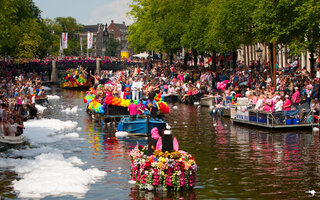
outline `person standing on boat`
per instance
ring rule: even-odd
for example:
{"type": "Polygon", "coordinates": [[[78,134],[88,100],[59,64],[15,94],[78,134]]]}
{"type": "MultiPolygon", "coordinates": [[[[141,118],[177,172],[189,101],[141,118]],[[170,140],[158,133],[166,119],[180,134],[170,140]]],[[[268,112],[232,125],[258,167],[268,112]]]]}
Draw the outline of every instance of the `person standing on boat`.
{"type": "Polygon", "coordinates": [[[139,82],[138,80],[137,86],[138,98],[136,99],[142,99],[143,95],[142,90],[144,86],[144,82],[142,77],[141,77],[139,82]]]}
{"type": "Polygon", "coordinates": [[[158,132],[158,128],[156,127],[152,129],[151,132],[151,136],[152,137],[148,136],[148,150],[147,155],[150,156],[154,154],[152,153],[156,150],[156,146],[158,141],[160,137],[159,133],[158,132]]]}
{"type": "Polygon", "coordinates": [[[293,95],[292,96],[292,104],[294,105],[298,105],[300,97],[299,88],[297,87],[293,88],[295,89],[295,91],[293,95]]]}
{"type": "Polygon", "coordinates": [[[130,83],[129,85],[129,80],[127,80],[125,85],[124,86],[124,92],[125,100],[130,99],[131,99],[131,89],[132,85],[130,83]]]}
{"type": "Polygon", "coordinates": [[[132,89],[132,99],[134,100],[138,100],[139,99],[138,94],[139,96],[138,89],[138,83],[136,79],[137,78],[134,78],[132,84],[131,91],[132,89]]]}
{"type": "Polygon", "coordinates": [[[128,110],[130,114],[130,120],[135,120],[137,116],[138,109],[137,105],[133,103],[133,100],[131,100],[131,104],[128,106],[128,110]]]}
{"type": "Polygon", "coordinates": [[[285,101],[283,106],[283,110],[288,111],[286,110],[291,110],[291,106],[292,104],[289,98],[289,95],[286,95],[285,97],[285,101]]]}

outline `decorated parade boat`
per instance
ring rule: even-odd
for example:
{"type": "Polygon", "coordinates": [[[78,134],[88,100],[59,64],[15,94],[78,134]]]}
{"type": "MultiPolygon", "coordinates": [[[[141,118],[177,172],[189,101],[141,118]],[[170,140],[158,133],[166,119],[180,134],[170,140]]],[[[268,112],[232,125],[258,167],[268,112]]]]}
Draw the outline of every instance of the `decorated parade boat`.
{"type": "Polygon", "coordinates": [[[78,70],[72,69],[68,69],[67,71],[61,73],[61,78],[60,87],[64,89],[79,90],[87,90],[92,86],[92,82],[91,81],[92,77],[87,77],[85,70],[82,69],[78,70]]]}
{"type": "Polygon", "coordinates": [[[162,191],[170,190],[175,191],[188,190],[193,188],[197,178],[196,177],[197,165],[195,160],[191,155],[184,151],[180,150],[176,138],[172,138],[171,132],[167,131],[161,136],[157,133],[158,131],[152,128],[152,135],[148,137],[148,146],[137,146],[130,151],[129,155],[131,159],[130,163],[131,177],[132,180],[130,182],[135,184],[139,189],[150,190],[164,190],[162,191]],[[155,148],[152,144],[156,144],[155,148]],[[153,143],[152,140],[157,142],[153,143]],[[154,148],[154,151],[150,150],[154,148]]]}
{"type": "MultiPolygon", "coordinates": [[[[128,106],[132,103],[130,99],[126,99],[110,96],[104,98],[106,99],[98,101],[94,93],[95,92],[89,92],[83,99],[88,105],[87,109],[87,113],[94,118],[101,118],[97,121],[109,122],[114,119],[117,121],[120,121],[122,117],[127,117],[129,116],[128,106]]],[[[150,104],[157,108],[160,114],[165,114],[169,113],[169,108],[167,104],[160,98],[156,98],[156,100],[152,102],[149,100],[145,100],[147,101],[142,100],[141,104],[146,107],[150,104]]],[[[146,119],[141,119],[136,122],[136,124],[146,124],[146,119]]],[[[125,129],[128,122],[125,118],[123,120],[125,129]]],[[[133,100],[133,104],[137,105],[139,104],[139,100],[133,100]]],[[[162,119],[160,124],[165,123],[162,119]]],[[[157,125],[160,121],[157,121],[156,123],[157,125]]],[[[144,131],[149,129],[144,128],[144,131]]],[[[90,91],[93,91],[92,87],[90,91]]],[[[151,120],[152,123],[155,120],[151,120]]],[[[141,133],[147,133],[143,132],[141,133]]]]}

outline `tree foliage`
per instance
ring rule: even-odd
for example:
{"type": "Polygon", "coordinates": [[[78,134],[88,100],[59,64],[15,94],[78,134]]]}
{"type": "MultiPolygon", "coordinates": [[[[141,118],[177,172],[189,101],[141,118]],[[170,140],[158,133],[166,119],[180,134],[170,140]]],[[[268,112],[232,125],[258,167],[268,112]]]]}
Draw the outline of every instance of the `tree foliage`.
{"type": "Polygon", "coordinates": [[[189,0],[185,1],[181,0],[172,1],[168,0],[133,0],[130,6],[131,10],[128,14],[132,16],[135,21],[129,28],[129,34],[128,38],[131,43],[131,46],[140,51],[145,49],[163,52],[174,52],[179,49],[184,48],[199,52],[218,52],[223,53],[237,50],[241,44],[252,44],[256,42],[264,42],[269,43],[275,41],[290,46],[292,54],[298,54],[306,50],[315,51],[319,48],[320,35],[319,26],[320,20],[320,1],[316,0],[189,0]]]}
{"type": "Polygon", "coordinates": [[[32,0],[0,0],[0,5],[1,9],[0,16],[0,54],[5,55],[11,56],[16,58],[39,57],[44,54],[44,48],[40,45],[49,43],[45,40],[45,36],[49,32],[41,21],[40,16],[41,11],[36,7],[32,0]]]}

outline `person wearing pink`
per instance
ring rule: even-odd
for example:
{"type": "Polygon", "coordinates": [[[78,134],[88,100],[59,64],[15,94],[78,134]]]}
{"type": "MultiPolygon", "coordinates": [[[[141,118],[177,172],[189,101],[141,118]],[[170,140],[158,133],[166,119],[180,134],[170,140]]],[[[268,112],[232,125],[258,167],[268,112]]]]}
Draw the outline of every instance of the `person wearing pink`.
{"type": "Polygon", "coordinates": [[[285,101],[283,106],[283,110],[287,111],[285,110],[291,110],[291,102],[289,98],[289,95],[286,95],[285,97],[285,101]]]}
{"type": "Polygon", "coordinates": [[[138,104],[137,105],[137,117],[139,118],[140,115],[143,115],[146,110],[146,108],[144,104],[142,103],[142,99],[140,99],[138,104]]]}
{"type": "Polygon", "coordinates": [[[270,98],[268,98],[265,103],[264,110],[264,111],[269,112],[270,112],[274,111],[273,104],[273,100],[270,98]]]}
{"type": "Polygon", "coordinates": [[[128,110],[130,114],[130,120],[135,120],[136,119],[136,115],[139,113],[137,113],[138,109],[137,104],[136,106],[133,102],[133,100],[131,100],[131,104],[128,106],[128,110]]]}
{"type": "Polygon", "coordinates": [[[255,95],[253,95],[252,103],[255,105],[257,103],[258,99],[259,98],[255,95]]]}
{"type": "Polygon", "coordinates": [[[292,97],[292,103],[299,103],[300,93],[299,92],[299,88],[297,87],[295,87],[295,92],[292,97]]]}

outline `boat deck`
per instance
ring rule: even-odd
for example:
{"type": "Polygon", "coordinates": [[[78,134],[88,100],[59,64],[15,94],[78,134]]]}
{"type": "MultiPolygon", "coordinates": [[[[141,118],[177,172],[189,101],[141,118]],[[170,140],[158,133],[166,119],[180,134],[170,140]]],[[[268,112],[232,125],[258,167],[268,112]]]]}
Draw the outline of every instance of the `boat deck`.
{"type": "Polygon", "coordinates": [[[288,125],[282,124],[266,124],[260,123],[249,121],[242,120],[236,119],[232,119],[233,122],[238,123],[244,124],[247,125],[256,126],[264,128],[275,129],[289,129],[296,128],[294,129],[301,128],[311,128],[316,125],[315,123],[311,123],[297,124],[292,124],[288,125]]]}

